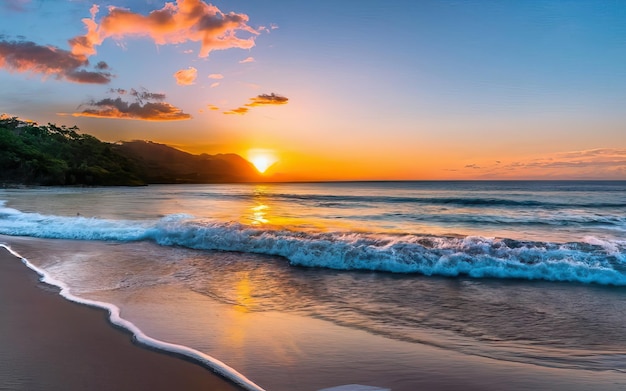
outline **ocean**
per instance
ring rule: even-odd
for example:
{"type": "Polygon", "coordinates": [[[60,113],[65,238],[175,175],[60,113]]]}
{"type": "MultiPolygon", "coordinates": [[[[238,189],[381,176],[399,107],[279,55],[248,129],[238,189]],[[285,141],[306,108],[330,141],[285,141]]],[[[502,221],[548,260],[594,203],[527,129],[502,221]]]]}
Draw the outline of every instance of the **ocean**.
{"type": "Polygon", "coordinates": [[[0,189],[0,240],[61,288],[68,299],[108,307],[115,322],[133,330],[143,343],[187,354],[251,389],[282,390],[316,390],[353,384],[392,390],[613,390],[626,389],[626,181],[436,181],[194,185],[164,185],[143,187],[79,188],[51,187],[0,189]]]}

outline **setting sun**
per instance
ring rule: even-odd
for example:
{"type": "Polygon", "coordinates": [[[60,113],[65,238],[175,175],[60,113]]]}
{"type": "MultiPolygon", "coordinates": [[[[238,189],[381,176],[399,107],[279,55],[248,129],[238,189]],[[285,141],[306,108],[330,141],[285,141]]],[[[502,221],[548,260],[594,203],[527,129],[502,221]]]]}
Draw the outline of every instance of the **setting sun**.
{"type": "Polygon", "coordinates": [[[248,159],[255,167],[259,172],[263,174],[269,167],[277,161],[277,159],[271,150],[259,149],[254,149],[249,151],[248,152],[248,159]]]}

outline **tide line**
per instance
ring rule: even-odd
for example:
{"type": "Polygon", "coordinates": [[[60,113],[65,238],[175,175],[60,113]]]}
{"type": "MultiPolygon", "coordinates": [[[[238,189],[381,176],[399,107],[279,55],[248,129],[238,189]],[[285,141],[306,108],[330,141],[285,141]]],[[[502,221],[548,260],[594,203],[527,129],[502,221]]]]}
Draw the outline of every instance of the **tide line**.
{"type": "Polygon", "coordinates": [[[51,277],[47,272],[39,268],[15,251],[9,246],[1,243],[0,247],[3,247],[13,255],[21,259],[24,264],[41,276],[40,281],[56,287],[60,289],[59,294],[67,300],[88,306],[107,310],[109,314],[109,323],[127,330],[131,333],[133,338],[136,343],[147,346],[178,355],[184,356],[196,361],[218,374],[232,381],[246,390],[251,391],[265,391],[265,390],[231,367],[217,359],[192,348],[186,346],[170,343],[153,338],[143,333],[136,325],[121,317],[119,308],[112,304],[78,297],[72,294],[68,286],[64,283],[51,277]]]}

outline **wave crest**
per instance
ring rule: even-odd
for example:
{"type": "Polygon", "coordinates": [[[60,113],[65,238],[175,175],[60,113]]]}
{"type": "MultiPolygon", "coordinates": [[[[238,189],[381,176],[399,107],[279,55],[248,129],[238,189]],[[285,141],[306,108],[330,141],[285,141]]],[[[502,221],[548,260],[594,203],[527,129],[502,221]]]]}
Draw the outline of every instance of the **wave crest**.
{"type": "Polygon", "coordinates": [[[245,252],[280,256],[289,260],[292,265],[349,270],[361,270],[445,276],[468,276],[478,278],[507,278],[592,283],[612,285],[626,285],[626,241],[610,241],[589,237],[580,242],[556,243],[470,236],[464,237],[413,235],[396,235],[354,232],[310,232],[261,228],[232,222],[226,223],[194,220],[193,216],[181,214],[167,216],[159,220],[140,221],[42,215],[37,213],[25,213],[0,205],[0,234],[65,239],[126,241],[151,240],[163,246],[179,246],[196,249],[245,252]]]}

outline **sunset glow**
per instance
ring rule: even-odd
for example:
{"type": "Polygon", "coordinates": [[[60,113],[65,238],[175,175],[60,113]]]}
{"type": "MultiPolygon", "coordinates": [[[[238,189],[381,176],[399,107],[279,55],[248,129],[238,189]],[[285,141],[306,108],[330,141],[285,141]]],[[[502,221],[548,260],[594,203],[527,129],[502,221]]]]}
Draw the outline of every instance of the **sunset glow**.
{"type": "Polygon", "coordinates": [[[254,149],[248,152],[248,159],[255,167],[262,174],[266,172],[269,167],[277,161],[276,157],[274,156],[272,151],[259,149],[254,149]]]}
{"type": "Polygon", "coordinates": [[[251,161],[260,173],[264,173],[270,165],[270,163],[269,159],[265,156],[258,156],[254,158],[251,161]]]}
{"type": "Polygon", "coordinates": [[[151,140],[197,154],[238,153],[273,180],[550,179],[626,179],[626,138],[623,131],[626,115],[620,102],[626,101],[626,51],[623,44],[623,19],[626,3],[566,2],[544,7],[525,2],[508,2],[495,5],[478,2],[400,2],[391,6],[381,3],[296,2],[287,8],[281,3],[182,1],[114,0],[110,2],[0,2],[0,11],[6,16],[0,30],[0,112],[45,123],[73,126],[104,141],[151,140]],[[246,154],[248,148],[271,146],[273,154],[246,154]],[[325,15],[322,30],[317,15],[325,15]]]}

